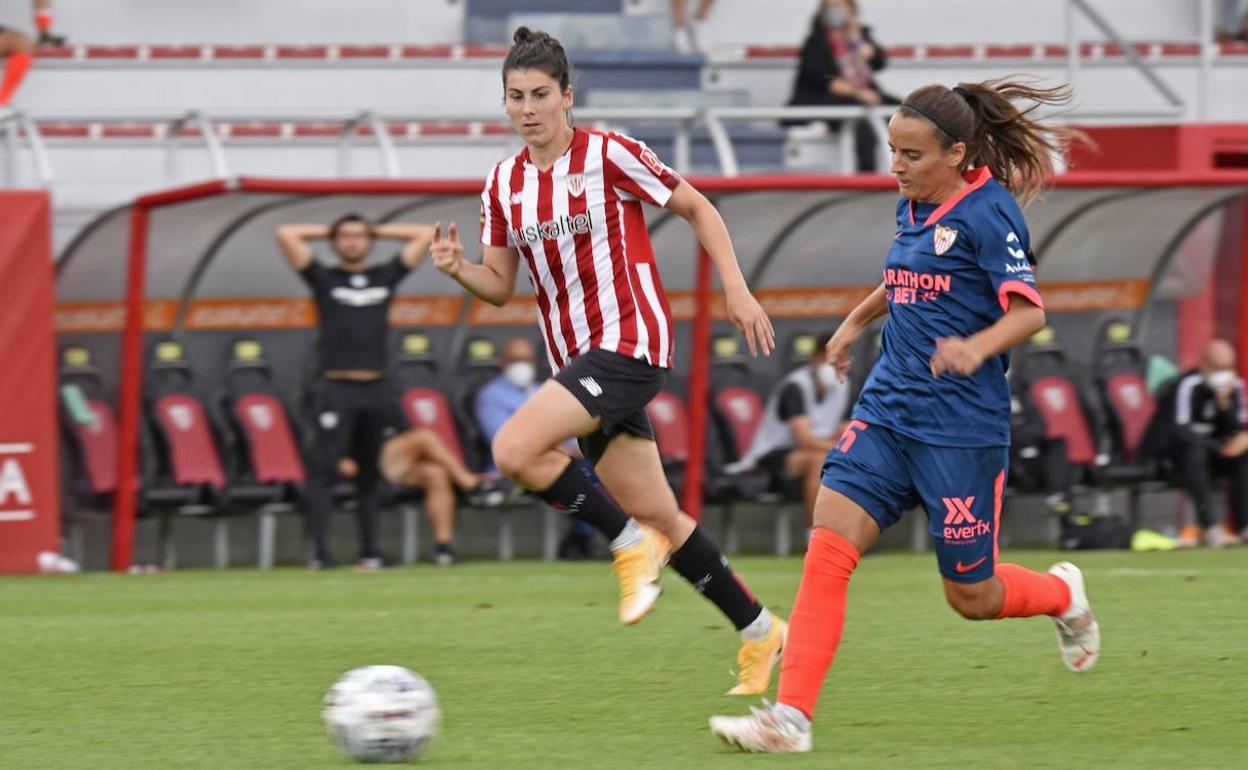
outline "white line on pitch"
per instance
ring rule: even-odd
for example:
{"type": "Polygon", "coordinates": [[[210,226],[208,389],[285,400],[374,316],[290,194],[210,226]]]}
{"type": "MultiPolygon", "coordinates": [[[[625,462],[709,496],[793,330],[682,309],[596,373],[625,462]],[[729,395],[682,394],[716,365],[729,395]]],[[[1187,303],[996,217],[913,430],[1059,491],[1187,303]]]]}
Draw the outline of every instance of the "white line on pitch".
{"type": "MultiPolygon", "coordinates": [[[[1176,568],[1112,568],[1107,570],[1099,570],[1104,574],[1114,577],[1199,577],[1248,575],[1248,569],[1224,568],[1194,568],[1190,569],[1176,568]]],[[[1089,572],[1098,572],[1093,569],[1089,572]]]]}
{"type": "Polygon", "coordinates": [[[10,444],[0,444],[0,454],[23,454],[33,452],[33,444],[29,443],[12,443],[10,444]]]}
{"type": "Polygon", "coordinates": [[[35,514],[33,510],[19,510],[15,511],[6,511],[0,512],[0,522],[17,521],[32,520],[35,514]]]}

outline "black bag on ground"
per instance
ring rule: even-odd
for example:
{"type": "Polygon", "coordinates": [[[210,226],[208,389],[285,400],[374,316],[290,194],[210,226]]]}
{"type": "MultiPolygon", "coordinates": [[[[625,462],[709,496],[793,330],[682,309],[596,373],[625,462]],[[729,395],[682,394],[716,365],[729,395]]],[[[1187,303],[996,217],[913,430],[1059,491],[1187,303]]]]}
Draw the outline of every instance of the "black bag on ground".
{"type": "Polygon", "coordinates": [[[1060,549],[1068,550],[1129,549],[1134,532],[1129,524],[1121,517],[1112,515],[1095,517],[1079,514],[1061,516],[1060,549]]]}

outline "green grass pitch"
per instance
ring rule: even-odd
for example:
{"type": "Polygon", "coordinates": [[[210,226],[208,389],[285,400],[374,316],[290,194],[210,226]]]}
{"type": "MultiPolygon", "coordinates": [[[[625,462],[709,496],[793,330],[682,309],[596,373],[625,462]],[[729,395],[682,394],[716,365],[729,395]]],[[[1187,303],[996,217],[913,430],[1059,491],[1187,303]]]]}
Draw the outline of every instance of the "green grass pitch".
{"type": "MultiPolygon", "coordinates": [[[[1078,676],[1062,668],[1047,618],[971,624],[946,609],[932,557],[890,553],[865,559],[853,581],[843,646],[821,698],[812,755],[771,757],[732,755],[710,738],[705,721],[714,713],[738,713],[758,701],[728,698],[737,641],[716,612],[669,571],[658,609],[636,628],[617,626],[614,582],[605,564],[471,563],[443,572],[427,566],[364,575],[345,571],[192,571],[150,576],[90,575],[0,579],[0,768],[35,768],[272,770],[350,767],[320,726],[320,699],[339,673],[366,663],[406,665],[427,677],[439,693],[445,722],[420,765],[451,768],[1005,768],[1208,768],[1248,766],[1248,551],[1079,555],[1103,630],[1103,656],[1096,671],[1078,676]]],[[[735,565],[770,606],[787,614],[800,574],[800,559],[738,558],[735,565]]],[[[1043,569],[1056,555],[1020,551],[1017,562],[1043,569]]]]}

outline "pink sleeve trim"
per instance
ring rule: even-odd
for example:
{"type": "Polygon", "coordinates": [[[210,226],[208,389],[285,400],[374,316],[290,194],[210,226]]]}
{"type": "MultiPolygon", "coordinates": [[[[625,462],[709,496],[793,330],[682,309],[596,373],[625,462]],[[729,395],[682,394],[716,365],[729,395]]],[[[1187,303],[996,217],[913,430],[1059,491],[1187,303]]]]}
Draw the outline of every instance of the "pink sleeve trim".
{"type": "Polygon", "coordinates": [[[1001,284],[998,291],[998,298],[1003,311],[1008,311],[1009,304],[1007,295],[1011,293],[1017,294],[1025,298],[1041,309],[1045,308],[1044,303],[1038,291],[1032,285],[1016,280],[1008,280],[1001,284]]]}

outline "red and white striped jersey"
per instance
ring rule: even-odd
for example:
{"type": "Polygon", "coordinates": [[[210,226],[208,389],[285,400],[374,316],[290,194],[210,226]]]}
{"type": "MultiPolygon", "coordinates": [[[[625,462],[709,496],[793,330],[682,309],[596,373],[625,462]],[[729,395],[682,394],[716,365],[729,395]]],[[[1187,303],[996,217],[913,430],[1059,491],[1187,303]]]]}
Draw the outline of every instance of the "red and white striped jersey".
{"type": "Polygon", "coordinates": [[[674,341],[670,309],[657,271],[640,201],[664,207],[681,179],[643,143],[623,135],[576,128],[570,147],[549,170],[541,171],[530,161],[528,149],[495,165],[482,192],[481,242],[487,246],[517,248],[527,266],[537,300],[540,322],[552,368],[558,371],[571,359],[597,347],[670,368],[674,341]]]}

